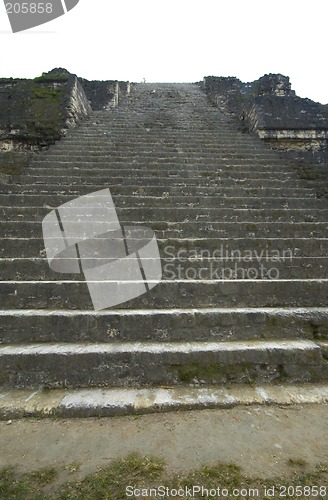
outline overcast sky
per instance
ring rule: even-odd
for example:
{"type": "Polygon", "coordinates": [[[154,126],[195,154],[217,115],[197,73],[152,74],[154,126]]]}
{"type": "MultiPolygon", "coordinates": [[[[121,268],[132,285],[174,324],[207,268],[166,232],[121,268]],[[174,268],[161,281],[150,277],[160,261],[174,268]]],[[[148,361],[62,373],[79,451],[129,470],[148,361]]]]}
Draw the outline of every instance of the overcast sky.
{"type": "Polygon", "coordinates": [[[138,0],[83,0],[67,14],[47,24],[22,33],[12,34],[3,2],[0,0],[0,38],[1,48],[0,77],[34,77],[55,67],[65,67],[71,72],[88,79],[141,81],[144,77],[149,82],[197,82],[207,75],[224,76],[236,76],[244,81],[252,81],[267,73],[281,73],[290,77],[293,89],[301,96],[328,104],[327,65],[328,0],[277,0],[273,2],[262,0],[138,0]]]}

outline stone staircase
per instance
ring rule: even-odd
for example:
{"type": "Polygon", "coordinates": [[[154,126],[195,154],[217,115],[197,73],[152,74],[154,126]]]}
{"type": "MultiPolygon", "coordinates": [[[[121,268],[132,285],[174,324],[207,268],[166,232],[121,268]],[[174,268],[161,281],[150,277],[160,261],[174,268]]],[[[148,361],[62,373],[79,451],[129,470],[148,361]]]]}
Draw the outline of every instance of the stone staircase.
{"type": "Polygon", "coordinates": [[[276,153],[266,148],[259,139],[239,131],[232,120],[210,105],[197,84],[137,84],[121,106],[110,111],[94,111],[89,119],[48,150],[37,155],[23,174],[8,184],[0,184],[1,241],[0,246],[1,299],[0,322],[0,413],[8,415],[16,404],[24,412],[26,402],[35,409],[40,403],[40,395],[59,394],[54,406],[82,414],[109,414],[115,405],[128,411],[172,407],[217,404],[217,389],[232,384],[324,384],[328,377],[328,264],[328,201],[317,198],[317,190],[325,180],[325,171],[315,180],[301,179],[291,165],[285,165],[276,153]],[[163,270],[163,281],[146,294],[112,309],[95,313],[83,275],[58,274],[50,270],[45,255],[41,221],[51,210],[71,199],[106,188],[110,188],[121,225],[146,225],[154,230],[158,240],[163,270]]]}

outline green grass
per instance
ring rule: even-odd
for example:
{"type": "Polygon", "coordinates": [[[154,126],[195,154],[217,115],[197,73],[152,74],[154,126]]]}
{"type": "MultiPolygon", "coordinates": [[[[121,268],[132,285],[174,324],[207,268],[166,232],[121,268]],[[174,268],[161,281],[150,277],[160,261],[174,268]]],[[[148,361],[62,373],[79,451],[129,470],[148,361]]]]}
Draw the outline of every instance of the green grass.
{"type": "Polygon", "coordinates": [[[57,476],[57,471],[51,468],[47,469],[41,469],[30,474],[18,475],[15,472],[11,467],[0,471],[0,498],[4,500],[31,500],[37,500],[51,497],[45,495],[43,491],[44,487],[54,481],[57,476]]]}
{"type": "Polygon", "coordinates": [[[50,74],[46,73],[42,73],[42,75],[33,79],[34,82],[42,83],[46,83],[56,81],[62,81],[66,82],[68,79],[70,75],[65,73],[61,73],[60,72],[56,73],[52,73],[50,74]]]}
{"type": "MultiPolygon", "coordinates": [[[[200,485],[207,489],[224,488],[230,490],[243,488],[247,490],[258,489],[260,494],[257,498],[265,499],[263,487],[279,489],[280,485],[299,486],[317,486],[328,487],[328,463],[319,465],[314,471],[306,470],[307,466],[306,462],[300,458],[290,458],[286,465],[286,478],[264,479],[245,475],[237,465],[220,463],[216,465],[202,467],[190,473],[172,476],[167,473],[164,463],[161,459],[133,454],[114,461],[107,466],[87,476],[81,481],[73,480],[73,476],[79,472],[79,467],[75,465],[69,468],[69,476],[66,475],[64,484],[58,480],[60,472],[65,473],[64,469],[60,471],[52,468],[44,469],[28,474],[18,474],[12,469],[5,469],[0,472],[0,498],[4,500],[40,500],[44,499],[63,500],[126,500],[126,486],[137,488],[154,488],[160,486],[170,489],[190,488],[194,485],[200,485]]],[[[233,498],[254,498],[254,495],[246,495],[233,498]]],[[[309,498],[309,496],[300,497],[295,495],[287,498],[309,498]]],[[[171,496],[161,496],[165,499],[174,498],[171,496]]],[[[196,494],[193,498],[204,498],[196,494]]],[[[157,498],[153,495],[145,498],[157,498]]],[[[323,495],[315,498],[325,498],[323,495]]],[[[189,498],[180,496],[177,498],[189,498]]]]}
{"type": "Polygon", "coordinates": [[[41,98],[51,99],[55,100],[63,94],[63,89],[56,89],[45,87],[41,87],[36,89],[32,92],[36,97],[41,98]]]}

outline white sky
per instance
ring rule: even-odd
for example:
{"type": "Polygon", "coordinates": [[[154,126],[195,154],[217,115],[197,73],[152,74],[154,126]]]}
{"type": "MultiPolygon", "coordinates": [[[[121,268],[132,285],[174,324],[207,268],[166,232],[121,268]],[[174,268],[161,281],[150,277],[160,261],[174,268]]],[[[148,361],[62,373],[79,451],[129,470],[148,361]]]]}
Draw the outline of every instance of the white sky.
{"type": "Polygon", "coordinates": [[[327,65],[328,0],[276,0],[272,2],[264,0],[114,0],[83,0],[65,16],[32,30],[12,35],[3,2],[0,0],[0,77],[34,77],[59,65],[87,79],[140,81],[145,77],[148,82],[197,82],[207,75],[222,76],[236,76],[244,81],[252,81],[267,73],[281,73],[290,77],[293,89],[301,96],[328,104],[327,65]]]}

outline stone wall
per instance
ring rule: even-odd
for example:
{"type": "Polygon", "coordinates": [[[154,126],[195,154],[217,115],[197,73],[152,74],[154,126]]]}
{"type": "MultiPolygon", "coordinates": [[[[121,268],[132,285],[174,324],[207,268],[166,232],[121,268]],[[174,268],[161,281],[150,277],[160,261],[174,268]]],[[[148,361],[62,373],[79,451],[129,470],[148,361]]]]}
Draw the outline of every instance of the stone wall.
{"type": "Polygon", "coordinates": [[[280,151],[291,159],[304,160],[316,163],[328,163],[328,113],[327,106],[297,96],[291,88],[289,78],[279,74],[275,75],[271,74],[262,77],[257,81],[245,84],[236,78],[208,77],[204,78],[204,89],[213,103],[225,113],[238,118],[244,131],[254,132],[271,147],[280,151]]]}
{"type": "Polygon", "coordinates": [[[65,135],[68,129],[87,117],[92,110],[105,110],[118,105],[121,97],[129,93],[130,89],[129,83],[125,82],[112,81],[100,82],[81,79],[62,68],[57,68],[32,80],[22,79],[0,79],[0,151],[23,150],[37,150],[41,148],[46,148],[65,135]]]}
{"type": "Polygon", "coordinates": [[[89,81],[84,79],[80,79],[81,84],[93,110],[107,110],[112,108],[118,106],[122,97],[130,94],[130,82],[108,81],[89,81]]]}
{"type": "Polygon", "coordinates": [[[118,105],[118,96],[119,90],[117,81],[107,81],[101,82],[93,81],[89,81],[82,79],[81,82],[84,91],[91,105],[92,109],[97,110],[106,110],[114,107],[118,105]]]}
{"type": "Polygon", "coordinates": [[[17,149],[34,150],[49,146],[66,133],[67,129],[86,117],[92,109],[76,76],[65,72],[51,72],[33,80],[15,79],[0,79],[0,150],[8,150],[17,149]]]}
{"type": "Polygon", "coordinates": [[[68,81],[67,94],[68,99],[67,100],[65,109],[66,111],[66,127],[69,128],[71,127],[88,116],[92,109],[92,108],[87,98],[80,81],[75,77],[70,77],[68,81]]]}
{"type": "Polygon", "coordinates": [[[240,80],[235,77],[216,77],[210,76],[204,78],[203,87],[212,103],[216,105],[220,110],[227,114],[235,115],[239,113],[239,107],[238,96],[243,94],[244,84],[240,80]]]}

